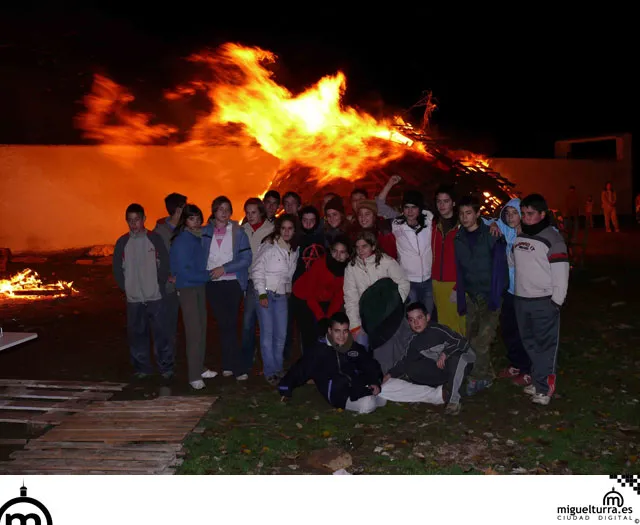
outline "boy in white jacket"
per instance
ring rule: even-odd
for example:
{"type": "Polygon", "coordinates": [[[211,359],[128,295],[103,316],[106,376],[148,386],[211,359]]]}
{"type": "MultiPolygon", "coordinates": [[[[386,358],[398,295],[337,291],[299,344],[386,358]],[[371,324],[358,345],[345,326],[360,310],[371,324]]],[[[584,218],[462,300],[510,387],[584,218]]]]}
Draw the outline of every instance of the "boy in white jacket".
{"type": "Polygon", "coordinates": [[[399,264],[404,271],[410,283],[409,299],[411,303],[418,302],[424,304],[430,316],[433,310],[433,294],[431,278],[432,261],[433,257],[431,245],[433,224],[433,213],[425,209],[423,195],[417,191],[409,190],[404,193],[403,200],[403,214],[392,222],[392,231],[395,237],[399,264]]]}

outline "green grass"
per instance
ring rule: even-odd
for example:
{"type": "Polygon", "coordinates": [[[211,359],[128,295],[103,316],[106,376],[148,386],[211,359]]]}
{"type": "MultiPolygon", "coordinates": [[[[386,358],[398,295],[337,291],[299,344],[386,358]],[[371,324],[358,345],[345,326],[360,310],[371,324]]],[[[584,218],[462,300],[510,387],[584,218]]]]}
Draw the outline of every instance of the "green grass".
{"type": "MultiPolygon", "coordinates": [[[[291,402],[283,404],[272,388],[258,383],[242,386],[232,381],[222,382],[215,393],[220,398],[201,425],[203,431],[190,437],[186,444],[187,454],[179,472],[184,474],[297,473],[318,473],[323,471],[308,461],[311,451],[339,447],[353,457],[352,473],[383,474],[573,473],[578,474],[615,473],[637,473],[640,469],[637,459],[640,440],[640,326],[636,316],[640,309],[640,280],[633,274],[612,275],[610,269],[573,274],[569,301],[562,313],[562,339],[558,362],[558,397],[547,407],[533,405],[520,389],[506,382],[497,382],[488,392],[463,400],[463,411],[458,417],[444,417],[441,408],[424,405],[390,404],[372,414],[359,416],[330,408],[311,384],[299,389],[291,402]],[[592,278],[611,274],[613,281],[594,283],[592,278]],[[613,307],[618,301],[626,304],[613,307]]],[[[504,366],[502,344],[497,343],[494,350],[496,368],[504,366]]]]}

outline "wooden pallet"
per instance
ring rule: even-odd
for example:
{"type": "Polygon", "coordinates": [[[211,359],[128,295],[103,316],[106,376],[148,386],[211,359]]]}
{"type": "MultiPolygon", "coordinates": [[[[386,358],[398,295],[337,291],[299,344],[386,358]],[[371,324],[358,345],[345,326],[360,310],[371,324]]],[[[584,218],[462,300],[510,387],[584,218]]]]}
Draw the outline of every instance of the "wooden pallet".
{"type": "Polygon", "coordinates": [[[68,381],[48,381],[0,379],[0,423],[17,423],[37,425],[56,425],[61,423],[68,415],[83,411],[91,403],[97,401],[104,401],[112,397],[114,393],[123,389],[127,384],[105,382],[99,383],[68,381]]]}
{"type": "Polygon", "coordinates": [[[84,411],[68,417],[58,426],[37,439],[30,441],[24,449],[11,454],[12,461],[0,462],[0,474],[173,474],[177,466],[181,464],[182,442],[193,429],[215,401],[215,397],[167,397],[143,401],[95,402],[84,411]]]}

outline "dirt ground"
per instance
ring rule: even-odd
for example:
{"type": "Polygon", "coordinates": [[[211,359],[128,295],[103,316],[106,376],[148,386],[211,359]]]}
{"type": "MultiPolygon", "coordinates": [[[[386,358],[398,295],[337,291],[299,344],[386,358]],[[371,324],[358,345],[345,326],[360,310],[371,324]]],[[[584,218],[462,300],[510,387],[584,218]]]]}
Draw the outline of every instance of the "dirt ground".
{"type": "MultiPolygon", "coordinates": [[[[78,293],[62,299],[22,300],[0,299],[0,322],[5,331],[38,332],[38,339],[10,349],[0,352],[0,378],[129,382],[132,371],[129,361],[125,321],[125,299],[112,278],[110,265],[75,265],[76,260],[82,257],[86,249],[46,255],[48,261],[41,263],[9,263],[5,277],[28,267],[37,271],[46,283],[59,279],[73,281],[78,293]]],[[[577,319],[586,306],[580,298],[597,301],[599,295],[585,294],[592,286],[593,280],[611,275],[627,277],[629,282],[620,284],[615,292],[604,297],[602,301],[628,301],[633,304],[640,280],[637,269],[640,258],[640,232],[634,231],[606,235],[600,230],[591,235],[584,268],[575,268],[580,293],[569,292],[569,304],[563,312],[563,320],[570,321],[563,326],[570,326],[572,314],[577,319]]],[[[206,389],[205,394],[218,395],[250,395],[254,392],[261,393],[268,389],[256,366],[248,382],[240,386],[232,379],[217,378],[212,381],[219,381],[206,389]]],[[[188,394],[183,330],[179,326],[176,377],[171,393],[179,395],[188,394]]],[[[216,322],[209,316],[207,367],[220,371],[216,322]]],[[[135,398],[157,396],[159,385],[151,384],[143,387],[131,387],[118,394],[118,398],[135,398]]],[[[4,437],[28,437],[38,432],[21,425],[0,424],[0,434],[4,437]]],[[[4,459],[11,450],[7,447],[0,447],[0,459],[4,459]]],[[[637,342],[637,327],[628,332],[637,342]]],[[[563,338],[572,335],[563,330],[563,338]]],[[[475,416],[462,413],[464,419],[475,416]]],[[[491,431],[496,432],[495,421],[491,431]]]]}

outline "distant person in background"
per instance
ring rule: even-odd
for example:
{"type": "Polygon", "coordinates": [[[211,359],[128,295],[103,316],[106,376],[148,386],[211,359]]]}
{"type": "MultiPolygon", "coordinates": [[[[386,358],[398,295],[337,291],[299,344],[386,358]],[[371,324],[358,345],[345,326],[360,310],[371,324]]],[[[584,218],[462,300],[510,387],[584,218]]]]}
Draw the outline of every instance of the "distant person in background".
{"type": "Polygon", "coordinates": [[[284,213],[297,216],[302,205],[301,198],[299,194],[293,191],[289,191],[284,194],[282,201],[283,203],[284,213]]]}
{"type": "MultiPolygon", "coordinates": [[[[168,216],[158,220],[154,230],[162,239],[169,254],[170,248],[171,240],[180,221],[183,210],[187,203],[187,197],[178,193],[170,193],[165,199],[165,204],[168,216]]],[[[165,320],[165,325],[172,353],[175,355],[176,349],[176,337],[180,305],[175,285],[175,273],[170,269],[171,274],[167,282],[165,293],[163,296],[165,320]]]]}
{"type": "Polygon", "coordinates": [[[585,203],[585,212],[586,220],[585,218],[587,228],[593,228],[593,203],[594,203],[592,195],[589,195],[585,203]]]}
{"type": "Polygon", "coordinates": [[[565,226],[569,239],[574,239],[579,228],[580,204],[579,197],[575,186],[571,185],[565,198],[565,211],[564,216],[565,222],[565,226]]]}
{"type": "Polygon", "coordinates": [[[272,223],[275,221],[275,218],[281,203],[281,197],[278,191],[274,190],[270,190],[266,192],[263,201],[265,207],[267,220],[272,223]]]}
{"type": "Polygon", "coordinates": [[[146,219],[144,208],[139,204],[133,203],[127,207],[125,217],[130,231],[118,239],[115,245],[112,265],[114,277],[120,289],[125,292],[127,304],[127,328],[131,359],[134,369],[134,379],[142,380],[150,377],[154,373],[150,357],[150,328],[154,339],[155,359],[163,379],[170,379],[174,372],[174,355],[171,349],[165,328],[164,303],[162,299],[169,274],[169,256],[161,236],[144,228],[146,219]]]}
{"type": "Polygon", "coordinates": [[[619,229],[616,210],[617,198],[616,192],[613,188],[612,184],[609,180],[605,185],[605,187],[601,195],[601,200],[604,217],[606,231],[611,233],[611,222],[613,225],[615,232],[619,232],[619,229]]]}
{"type": "Polygon", "coordinates": [[[358,203],[368,199],[368,191],[362,188],[355,188],[351,193],[350,198],[352,214],[346,217],[351,222],[357,221],[357,213],[358,203]]]}

